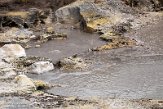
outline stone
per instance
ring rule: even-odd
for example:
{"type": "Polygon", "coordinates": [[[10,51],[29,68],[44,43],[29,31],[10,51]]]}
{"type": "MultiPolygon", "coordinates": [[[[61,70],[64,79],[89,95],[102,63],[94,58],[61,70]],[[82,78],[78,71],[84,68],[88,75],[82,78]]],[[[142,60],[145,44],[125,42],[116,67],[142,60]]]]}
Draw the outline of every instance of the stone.
{"type": "Polygon", "coordinates": [[[30,93],[36,90],[36,87],[33,81],[25,75],[19,75],[15,77],[14,81],[17,85],[16,91],[17,89],[18,93],[30,93]]]}
{"type": "Polygon", "coordinates": [[[130,8],[126,6],[122,5],[123,4],[122,1],[118,0],[116,1],[118,2],[107,0],[109,1],[96,1],[99,3],[94,3],[94,1],[90,1],[77,1],[67,6],[61,8],[56,11],[56,15],[58,22],[63,23],[80,23],[80,28],[85,31],[90,33],[95,32],[102,30],[104,30],[113,25],[122,22],[120,21],[124,21],[128,20],[125,18],[129,18],[133,16],[132,14],[134,11],[130,8]],[[117,4],[117,7],[114,7],[113,4],[117,4]],[[129,13],[128,11],[133,11],[129,13]],[[118,5],[121,4],[120,6],[118,5]],[[108,8],[110,9],[105,9],[108,8]],[[72,12],[70,11],[73,10],[72,12]]]}
{"type": "Polygon", "coordinates": [[[21,29],[13,27],[14,28],[11,28],[3,33],[1,35],[0,33],[1,38],[0,36],[0,41],[1,43],[5,43],[18,42],[25,43],[31,40],[32,39],[36,38],[36,36],[32,33],[34,32],[27,30],[29,29],[21,29]]]}
{"type": "Polygon", "coordinates": [[[39,41],[44,42],[56,39],[62,39],[60,40],[67,39],[67,34],[63,33],[44,33],[46,34],[42,34],[39,39],[39,41]]]}
{"type": "Polygon", "coordinates": [[[42,46],[40,45],[35,45],[36,48],[40,48],[42,46]]]}
{"type": "Polygon", "coordinates": [[[66,58],[64,58],[64,59],[59,61],[57,64],[61,69],[68,70],[81,70],[86,68],[87,66],[87,65],[84,60],[80,57],[74,56],[66,58]]]}
{"type": "Polygon", "coordinates": [[[36,73],[34,74],[39,74],[43,73],[48,72],[54,69],[54,67],[53,63],[52,63],[48,61],[39,61],[34,63],[30,66],[29,66],[28,70],[30,70],[27,72],[36,73]]]}
{"type": "Polygon", "coordinates": [[[112,42],[115,40],[119,39],[122,35],[123,38],[124,33],[129,32],[127,31],[131,30],[131,24],[129,23],[122,23],[115,25],[111,27],[110,26],[110,30],[109,28],[108,31],[101,35],[100,36],[101,39],[105,41],[112,42]]]}
{"type": "Polygon", "coordinates": [[[57,15],[57,20],[58,22],[67,23],[75,23],[79,22],[80,18],[81,20],[80,16],[81,18],[80,12],[80,8],[79,7],[75,5],[70,5],[72,6],[69,5],[58,9],[55,13],[56,17],[57,15]]]}
{"type": "Polygon", "coordinates": [[[114,40],[112,40],[106,44],[102,46],[98,47],[92,50],[94,51],[98,51],[107,50],[120,48],[125,47],[131,47],[135,45],[136,45],[136,40],[132,39],[131,39],[127,37],[119,36],[121,37],[114,38],[114,40]]]}
{"type": "Polygon", "coordinates": [[[6,44],[0,48],[0,52],[1,56],[0,58],[2,59],[3,58],[14,58],[25,57],[26,55],[24,48],[23,48],[18,44],[6,44]]]}
{"type": "Polygon", "coordinates": [[[17,72],[16,72],[14,67],[12,65],[1,60],[0,61],[0,80],[12,79],[13,78],[17,75],[17,72]]]}
{"type": "Polygon", "coordinates": [[[51,63],[50,59],[45,58],[41,57],[30,56],[28,57],[21,57],[13,60],[12,63],[12,64],[14,67],[15,68],[20,71],[27,72],[25,73],[31,72],[31,70],[35,69],[39,70],[37,68],[39,67],[37,66],[41,67],[39,64],[38,66],[34,65],[36,66],[32,66],[36,63],[43,62],[47,62],[51,63]]]}

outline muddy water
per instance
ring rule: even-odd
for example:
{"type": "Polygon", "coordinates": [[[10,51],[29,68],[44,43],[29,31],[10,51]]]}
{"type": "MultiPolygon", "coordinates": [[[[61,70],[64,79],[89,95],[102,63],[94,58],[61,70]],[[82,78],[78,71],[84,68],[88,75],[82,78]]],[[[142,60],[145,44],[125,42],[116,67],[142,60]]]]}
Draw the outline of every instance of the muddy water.
{"type": "MultiPolygon", "coordinates": [[[[163,99],[163,60],[162,47],[163,35],[163,30],[162,32],[163,24],[161,20],[158,24],[141,29],[137,31],[135,37],[143,42],[146,46],[141,46],[130,48],[124,48],[118,49],[102,52],[95,52],[86,54],[84,57],[89,58],[93,63],[94,68],[86,72],[76,72],[68,73],[59,71],[54,71],[50,73],[46,73],[41,75],[30,75],[30,77],[44,80],[49,82],[53,84],[59,84],[63,87],[55,87],[49,90],[49,92],[54,94],[68,96],[77,96],[83,98],[101,97],[104,98],[108,97],[111,98],[139,99],[143,98],[154,99],[163,99]]],[[[55,60],[59,57],[60,58],[63,56],[71,55],[74,53],[80,53],[86,50],[87,47],[95,46],[88,41],[92,41],[88,37],[84,37],[88,40],[86,41],[77,41],[78,39],[71,43],[67,42],[67,46],[63,45],[61,47],[61,43],[58,42],[58,46],[57,44],[51,48],[50,42],[42,48],[38,49],[32,49],[27,51],[28,54],[47,56],[48,50],[52,51],[53,50],[59,50],[54,47],[59,46],[60,50],[62,55],[56,55],[57,53],[52,54],[54,55],[49,54],[48,56],[55,60]],[[72,43],[74,47],[73,50],[69,48],[72,43]],[[78,51],[73,51],[76,49],[78,51]],[[74,42],[76,45],[75,47],[74,42]]],[[[135,35],[135,33],[131,33],[127,35],[135,35]]]]}
{"type": "Polygon", "coordinates": [[[93,71],[86,74],[82,74],[78,75],[74,74],[61,76],[58,78],[54,79],[49,82],[54,83],[63,84],[67,87],[55,88],[49,91],[56,94],[57,94],[73,96],[86,97],[101,97],[120,98],[135,99],[148,98],[159,99],[163,99],[163,92],[162,94],[163,88],[163,80],[161,77],[163,76],[162,72],[163,70],[162,65],[163,67],[163,61],[159,61],[161,62],[155,62],[150,64],[148,63],[134,64],[118,65],[113,67],[105,68],[101,69],[97,71],[93,71]]]}
{"type": "Polygon", "coordinates": [[[47,57],[53,60],[54,61],[56,61],[65,57],[71,56],[75,54],[79,54],[83,52],[87,51],[91,48],[93,48],[101,45],[105,43],[99,39],[99,35],[95,34],[91,34],[82,32],[79,30],[63,29],[58,32],[65,33],[68,35],[68,39],[63,40],[57,39],[59,40],[53,40],[46,43],[42,44],[40,48],[32,48],[27,50],[27,55],[32,55],[36,56],[47,57]]]}

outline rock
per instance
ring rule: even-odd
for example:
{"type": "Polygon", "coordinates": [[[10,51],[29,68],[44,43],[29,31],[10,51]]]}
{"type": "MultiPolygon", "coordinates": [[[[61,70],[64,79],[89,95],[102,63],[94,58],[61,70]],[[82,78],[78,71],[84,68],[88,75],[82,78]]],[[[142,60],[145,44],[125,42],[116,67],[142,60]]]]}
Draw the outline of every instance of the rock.
{"type": "Polygon", "coordinates": [[[12,28],[10,29],[5,32],[1,34],[0,41],[1,43],[5,43],[18,42],[25,43],[31,40],[32,39],[36,38],[35,34],[34,36],[33,33],[34,32],[27,30],[29,29],[22,29],[16,28],[12,28]]]}
{"type": "Polygon", "coordinates": [[[80,12],[80,8],[78,6],[74,5],[69,5],[58,9],[55,13],[56,17],[57,17],[57,21],[64,23],[78,23],[81,18],[80,12]]]}
{"type": "Polygon", "coordinates": [[[14,81],[17,85],[17,89],[18,93],[30,93],[36,90],[36,87],[33,81],[25,75],[19,75],[15,77],[14,81]]]}
{"type": "Polygon", "coordinates": [[[11,94],[17,93],[16,87],[18,86],[13,82],[9,82],[3,81],[5,82],[1,81],[0,84],[0,95],[11,94]]]}
{"type": "Polygon", "coordinates": [[[36,48],[40,48],[42,46],[40,45],[35,45],[36,48]]]}
{"type": "Polygon", "coordinates": [[[12,65],[1,60],[0,63],[0,80],[12,79],[13,78],[17,75],[17,72],[16,72],[14,67],[12,65]]]}
{"type": "Polygon", "coordinates": [[[0,79],[2,80],[13,79],[17,74],[14,70],[13,68],[2,68],[4,69],[0,69],[0,79]]]}
{"type": "Polygon", "coordinates": [[[87,67],[87,65],[82,58],[74,56],[73,57],[63,58],[65,59],[61,60],[57,63],[57,66],[61,68],[61,69],[68,70],[81,70],[87,67]]]}
{"type": "MultiPolygon", "coordinates": [[[[15,59],[12,61],[12,65],[15,66],[13,67],[20,71],[26,72],[30,72],[32,70],[36,68],[36,66],[34,67],[35,66],[31,66],[36,63],[42,62],[46,62],[49,63],[47,62],[51,63],[51,61],[49,59],[45,58],[38,57],[32,56],[28,56],[30,57],[23,57],[15,59]]],[[[39,67],[41,67],[40,65],[39,67]]]]}
{"type": "Polygon", "coordinates": [[[39,61],[37,62],[36,62],[29,66],[29,69],[28,67],[29,72],[37,74],[39,74],[43,73],[48,72],[54,69],[54,67],[53,63],[52,63],[48,61],[39,61]]]}
{"type": "Polygon", "coordinates": [[[63,23],[68,23],[73,24],[80,23],[81,28],[84,29],[85,29],[86,25],[87,19],[83,18],[86,17],[81,14],[81,10],[83,11],[86,7],[88,12],[89,10],[89,9],[93,8],[94,9],[91,3],[88,3],[83,1],[76,1],[76,2],[66,6],[58,9],[55,13],[56,17],[57,17],[57,21],[63,23]],[[88,6],[87,6],[88,4],[90,5],[88,6]],[[84,5],[85,3],[86,5],[84,5]]]}
{"type": "Polygon", "coordinates": [[[56,39],[62,39],[60,40],[67,39],[67,34],[61,33],[46,33],[42,35],[41,35],[39,39],[39,41],[44,42],[56,39]]]}
{"type": "Polygon", "coordinates": [[[26,55],[24,48],[23,48],[18,44],[6,44],[0,48],[0,52],[1,56],[0,58],[2,59],[3,58],[14,58],[25,57],[26,55]]]}
{"type": "Polygon", "coordinates": [[[102,46],[95,49],[92,50],[94,51],[98,51],[107,50],[119,48],[126,47],[131,47],[135,45],[136,45],[136,40],[128,38],[129,37],[125,37],[121,36],[122,37],[118,37],[114,38],[114,41],[112,38],[111,42],[109,42],[106,44],[102,46]]]}
{"type": "Polygon", "coordinates": [[[131,24],[129,23],[121,23],[113,26],[109,29],[108,30],[108,31],[104,33],[104,34],[100,36],[101,39],[106,41],[113,42],[113,41],[118,39],[122,36],[123,38],[123,34],[130,30],[131,28],[131,24]]]}
{"type": "Polygon", "coordinates": [[[98,3],[97,4],[90,0],[91,1],[77,1],[67,6],[61,8],[56,11],[56,16],[58,21],[62,23],[80,23],[80,28],[87,32],[96,32],[102,30],[104,30],[113,25],[121,22],[122,21],[127,21],[126,17],[127,18],[131,18],[133,15],[131,14],[135,12],[130,8],[128,6],[124,6],[123,2],[119,0],[115,1],[117,2],[108,0],[108,1],[103,0],[99,2],[99,1],[97,1],[98,3]],[[118,5],[115,7],[113,6],[118,5]],[[131,11],[130,13],[128,12],[131,11]],[[72,10],[74,11],[71,11],[72,10]]]}
{"type": "MultiPolygon", "coordinates": [[[[144,10],[148,11],[152,11],[161,6],[163,6],[162,0],[86,0],[78,0],[66,6],[62,7],[57,10],[55,14],[57,18],[57,21],[61,23],[68,23],[73,25],[73,26],[78,23],[80,24],[80,28],[85,31],[88,32],[92,33],[93,32],[101,32],[105,33],[110,30],[109,29],[109,28],[119,24],[128,22],[129,21],[137,19],[138,12],[139,13],[145,12],[144,11],[144,10]],[[130,6],[130,4],[132,5],[134,6],[130,6]]],[[[120,27],[115,30],[125,31],[123,30],[127,28],[120,28],[125,26],[118,26],[120,27]]]]}

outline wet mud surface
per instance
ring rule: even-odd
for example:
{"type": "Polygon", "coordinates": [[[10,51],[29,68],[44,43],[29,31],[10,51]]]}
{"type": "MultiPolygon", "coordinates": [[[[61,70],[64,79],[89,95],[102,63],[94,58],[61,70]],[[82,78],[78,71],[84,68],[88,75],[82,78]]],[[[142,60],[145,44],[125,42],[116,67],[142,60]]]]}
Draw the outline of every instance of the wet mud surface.
{"type": "MultiPolygon", "coordinates": [[[[137,30],[136,35],[135,32],[127,34],[125,35],[127,36],[131,35],[142,41],[143,44],[140,46],[124,48],[115,49],[107,51],[99,52],[88,52],[81,55],[83,57],[91,60],[93,64],[91,65],[92,69],[88,71],[84,72],[71,72],[67,73],[59,70],[56,70],[50,73],[41,75],[29,75],[33,78],[38,78],[47,81],[51,83],[59,84],[64,87],[56,87],[49,90],[49,92],[54,94],[68,96],[77,96],[83,98],[90,98],[94,97],[105,98],[109,97],[110,98],[138,99],[144,98],[149,99],[163,99],[163,93],[162,95],[163,88],[162,84],[163,84],[162,74],[163,68],[163,59],[161,41],[162,43],[162,30],[163,26],[162,20],[155,25],[149,25],[142,28],[144,29],[137,30]]],[[[26,52],[29,54],[41,54],[43,57],[44,52],[41,53],[35,52],[30,53],[30,49],[26,52]]],[[[50,43],[50,48],[52,47],[50,41],[47,45],[43,46],[44,50],[50,43]]],[[[54,60],[58,58],[57,54],[52,56],[54,60]]],[[[81,48],[84,47],[80,45],[80,51],[77,53],[82,53],[81,48]]],[[[61,52],[67,52],[67,48],[63,50],[64,46],[61,52]]],[[[87,50],[85,45],[83,51],[87,50]]],[[[70,55],[72,55],[75,48],[74,49],[70,55]]],[[[85,42],[90,43],[88,40],[85,42]]],[[[44,56],[50,56],[49,54],[44,56]]],[[[75,47],[79,47],[74,45],[73,45],[75,47]]],[[[89,48],[93,46],[89,46],[89,48]]],[[[47,51],[50,52],[52,51],[47,51]]]]}
{"type": "Polygon", "coordinates": [[[67,34],[68,35],[67,39],[63,40],[57,39],[59,40],[53,40],[46,43],[42,44],[40,48],[36,48],[34,47],[26,50],[27,55],[32,56],[36,56],[37,53],[37,57],[38,56],[50,58],[54,63],[59,60],[65,57],[67,57],[71,56],[75,54],[79,54],[85,52],[89,52],[87,51],[91,48],[94,48],[101,45],[105,44],[106,43],[99,39],[99,35],[97,34],[93,34],[85,33],[79,30],[67,29],[62,29],[58,31],[62,33],[62,32],[67,34]]]}

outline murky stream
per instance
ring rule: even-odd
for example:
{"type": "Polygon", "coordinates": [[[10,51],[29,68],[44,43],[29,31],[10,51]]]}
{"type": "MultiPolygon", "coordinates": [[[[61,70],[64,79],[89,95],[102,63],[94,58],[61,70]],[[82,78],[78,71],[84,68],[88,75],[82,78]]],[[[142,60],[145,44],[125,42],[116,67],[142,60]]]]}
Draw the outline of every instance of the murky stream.
{"type": "MultiPolygon", "coordinates": [[[[138,31],[139,35],[138,38],[143,39],[144,42],[149,45],[148,47],[144,46],[138,47],[117,49],[104,52],[92,53],[87,53],[86,57],[98,64],[90,70],[86,72],[74,72],[70,73],[62,72],[59,69],[49,73],[45,73],[41,75],[28,75],[32,78],[44,80],[53,84],[60,84],[62,87],[55,87],[49,90],[49,92],[57,95],[72,96],[77,96],[83,98],[90,98],[97,97],[108,98],[106,97],[113,98],[138,99],[144,98],[153,99],[163,99],[163,78],[162,80],[163,74],[163,58],[162,49],[158,49],[161,48],[156,46],[161,44],[161,40],[163,39],[161,34],[163,34],[160,30],[163,26],[160,22],[159,24],[155,26],[148,30],[148,27],[142,31],[147,32],[152,29],[154,32],[151,32],[150,37],[147,37],[145,33],[141,32],[141,30],[138,31]],[[150,42],[159,42],[154,44],[156,44],[155,52],[150,47],[150,42]],[[153,36],[157,37],[153,41],[149,38],[153,36]],[[155,31],[160,33],[155,36],[155,31]]],[[[48,57],[55,61],[63,57],[72,56],[70,55],[81,53],[88,50],[88,49],[97,46],[104,43],[97,38],[99,36],[79,32],[79,31],[72,32],[69,32],[70,35],[68,40],[61,40],[53,41],[46,43],[40,48],[35,48],[27,50],[27,55],[36,55],[48,57]]]]}
{"type": "Polygon", "coordinates": [[[53,40],[43,44],[42,45],[40,48],[33,48],[26,50],[27,54],[28,55],[32,55],[36,56],[47,57],[53,60],[54,61],[56,61],[65,57],[71,56],[75,54],[80,54],[80,53],[88,51],[90,48],[94,48],[103,44],[105,43],[99,39],[99,35],[95,34],[91,34],[82,32],[80,30],[62,29],[64,30],[60,30],[60,32],[67,33],[68,37],[68,39],[63,40],[59,39],[53,40]]]}

